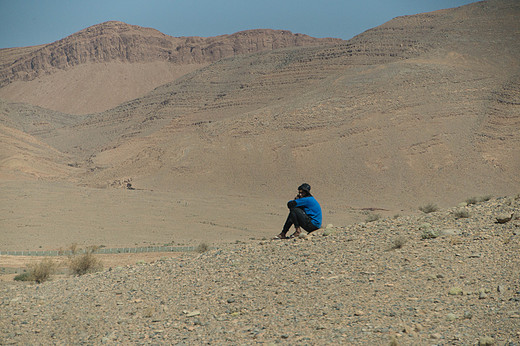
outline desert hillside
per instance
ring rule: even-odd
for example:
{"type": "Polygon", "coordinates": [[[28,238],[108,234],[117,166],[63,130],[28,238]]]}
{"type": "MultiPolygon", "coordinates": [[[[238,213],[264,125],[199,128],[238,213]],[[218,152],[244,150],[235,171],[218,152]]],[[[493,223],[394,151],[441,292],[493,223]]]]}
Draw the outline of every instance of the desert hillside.
{"type": "Polygon", "coordinates": [[[301,34],[294,34],[288,31],[263,29],[252,30],[214,37],[172,37],[153,29],[113,21],[92,26],[56,42],[35,47],[12,48],[0,50],[0,97],[13,101],[24,102],[68,113],[83,114],[103,111],[124,102],[143,95],[158,86],[173,80],[197,68],[226,57],[294,46],[307,46],[339,43],[344,41],[337,39],[319,39],[301,34]]]}
{"type": "Polygon", "coordinates": [[[487,0],[452,9],[396,18],[346,41],[318,40],[284,31],[258,30],[213,38],[172,38],[157,31],[115,22],[95,26],[51,44],[0,51],[0,251],[16,252],[0,255],[0,274],[15,271],[42,258],[19,255],[21,251],[57,253],[66,248],[110,248],[197,247],[200,251],[124,256],[120,254],[105,255],[105,268],[79,277],[67,275],[70,258],[50,257],[61,270],[41,285],[0,277],[0,344],[136,344],[440,345],[517,345],[520,340],[520,218],[520,3],[516,0],[487,0]],[[312,234],[286,240],[275,240],[287,216],[286,204],[305,181],[323,208],[323,227],[312,234]]]}
{"type": "Polygon", "coordinates": [[[105,186],[115,180],[132,179],[143,188],[169,188],[177,190],[272,194],[291,191],[295,181],[311,181],[324,198],[391,209],[403,203],[412,206],[427,200],[435,200],[447,205],[476,194],[501,194],[519,189],[520,147],[519,95],[520,47],[517,39],[519,4],[513,1],[487,1],[449,10],[398,18],[360,35],[343,45],[320,47],[287,48],[224,59],[162,86],[145,96],[93,117],[46,141],[59,150],[88,160],[88,164],[78,163],[94,173],[84,176],[89,185],[105,186]]]}
{"type": "Polygon", "coordinates": [[[0,282],[0,344],[64,343],[71,344],[208,344],[365,345],[515,345],[519,343],[520,285],[518,270],[520,263],[520,220],[497,223],[497,217],[504,213],[508,216],[520,207],[519,197],[502,197],[413,217],[396,217],[361,223],[348,227],[331,227],[306,237],[292,240],[255,240],[220,245],[202,253],[166,254],[154,261],[139,261],[130,265],[105,267],[104,271],[77,277],[55,277],[41,285],[20,282],[0,282]]]}
{"type": "MultiPolygon", "coordinates": [[[[10,101],[1,102],[3,127],[2,204],[11,206],[5,209],[6,243],[10,248],[17,246],[17,236],[24,237],[23,247],[60,247],[77,237],[83,244],[101,239],[105,245],[126,243],[188,241],[241,239],[278,233],[286,212],[284,205],[302,182],[310,183],[325,212],[325,222],[342,225],[361,220],[365,210],[378,210],[385,215],[416,213],[419,206],[431,202],[448,208],[472,196],[517,194],[520,189],[520,44],[518,40],[520,3],[510,0],[489,0],[457,8],[397,18],[345,42],[330,45],[300,46],[295,35],[272,31],[272,35],[290,36],[292,44],[281,48],[270,42],[269,50],[233,56],[214,61],[190,60],[186,62],[206,64],[141,96],[104,112],[87,115],[69,115],[10,101]],[[29,183],[11,182],[12,178],[37,179],[29,183]],[[135,190],[118,189],[130,182],[135,190]]],[[[99,26],[80,32],[92,42],[108,40],[119,27],[141,37],[155,37],[158,41],[170,39],[157,31],[108,22],[107,36],[99,26]]],[[[69,42],[75,35],[51,45],[17,52],[9,51],[10,56],[25,56],[69,42]]],[[[96,60],[73,66],[77,59],[49,76],[73,74],[96,60]]],[[[135,65],[143,50],[135,46],[126,63],[135,65]]],[[[97,58],[116,59],[121,50],[108,51],[97,58]]],[[[65,63],[68,59],[56,56],[56,64],[65,63]]],[[[81,96],[66,102],[83,102],[81,96]]],[[[260,32],[255,31],[235,35],[254,35],[260,32]]]]}

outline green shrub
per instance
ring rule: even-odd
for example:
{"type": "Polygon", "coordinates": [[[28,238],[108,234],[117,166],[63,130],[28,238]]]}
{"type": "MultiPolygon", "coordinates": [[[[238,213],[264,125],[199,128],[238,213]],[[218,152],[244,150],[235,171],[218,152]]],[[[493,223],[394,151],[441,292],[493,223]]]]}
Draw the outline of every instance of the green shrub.
{"type": "Polygon", "coordinates": [[[14,277],[14,280],[17,281],[32,281],[31,273],[29,272],[26,272],[19,274],[14,277]]]}
{"type": "Polygon", "coordinates": [[[430,213],[438,211],[438,209],[439,209],[437,205],[432,203],[429,203],[429,204],[422,206],[419,207],[419,210],[425,213],[430,213]]]}

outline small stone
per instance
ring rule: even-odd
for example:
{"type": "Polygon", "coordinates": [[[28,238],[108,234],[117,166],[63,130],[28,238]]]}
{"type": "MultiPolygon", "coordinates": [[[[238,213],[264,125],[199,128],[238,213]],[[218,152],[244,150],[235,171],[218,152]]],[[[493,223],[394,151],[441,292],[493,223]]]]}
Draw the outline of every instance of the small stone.
{"type": "Polygon", "coordinates": [[[328,228],[323,232],[323,236],[328,236],[332,234],[333,233],[333,229],[329,228],[328,228]]]}
{"type": "Polygon", "coordinates": [[[440,234],[444,236],[449,236],[460,235],[462,232],[458,229],[445,229],[441,230],[440,234]]]}
{"type": "Polygon", "coordinates": [[[192,317],[200,315],[200,311],[196,310],[192,311],[185,311],[187,310],[183,311],[183,312],[186,316],[187,317],[192,317]]]}
{"type": "Polygon", "coordinates": [[[234,303],[235,301],[235,299],[233,298],[229,298],[228,300],[227,298],[227,303],[234,303]]]}
{"type": "Polygon", "coordinates": [[[442,339],[442,335],[439,333],[433,333],[435,334],[431,334],[430,337],[432,339],[442,339]]]}
{"type": "Polygon", "coordinates": [[[489,337],[482,337],[481,339],[480,337],[479,344],[481,346],[490,346],[495,344],[495,342],[493,338],[489,337]]]}
{"type": "Polygon", "coordinates": [[[364,311],[360,310],[356,310],[358,311],[354,312],[354,316],[363,316],[365,314],[364,311]]]}
{"type": "Polygon", "coordinates": [[[465,311],[464,314],[464,319],[471,319],[473,316],[471,312],[467,311],[465,311]]]}
{"type": "Polygon", "coordinates": [[[458,318],[457,317],[455,314],[451,313],[450,313],[446,316],[446,320],[449,321],[454,321],[458,318]]]}
{"type": "Polygon", "coordinates": [[[449,290],[448,294],[451,295],[463,295],[463,291],[462,288],[458,287],[453,287],[449,290]]]}

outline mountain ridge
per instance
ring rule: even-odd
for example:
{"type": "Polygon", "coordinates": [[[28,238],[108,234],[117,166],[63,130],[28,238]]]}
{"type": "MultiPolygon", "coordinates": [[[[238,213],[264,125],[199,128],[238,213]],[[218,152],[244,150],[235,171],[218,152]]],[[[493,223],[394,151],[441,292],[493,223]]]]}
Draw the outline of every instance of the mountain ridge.
{"type": "Polygon", "coordinates": [[[0,88],[16,80],[32,80],[41,74],[52,73],[52,69],[64,69],[89,62],[107,62],[115,60],[131,62],[167,61],[173,63],[204,63],[216,61],[224,57],[269,49],[277,49],[292,45],[300,46],[316,44],[330,44],[343,42],[343,40],[330,38],[318,39],[302,34],[294,34],[286,30],[258,29],[243,31],[232,34],[205,38],[192,36],[188,37],[175,37],[164,34],[155,29],[147,28],[116,21],[110,21],[89,27],[55,42],[40,46],[34,50],[10,63],[6,62],[0,67],[0,88]]]}

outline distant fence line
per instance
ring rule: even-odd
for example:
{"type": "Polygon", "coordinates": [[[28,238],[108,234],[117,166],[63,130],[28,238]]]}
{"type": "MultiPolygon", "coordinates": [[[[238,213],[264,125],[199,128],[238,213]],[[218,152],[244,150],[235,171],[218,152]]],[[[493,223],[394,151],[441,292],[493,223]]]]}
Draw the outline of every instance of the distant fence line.
{"type": "MultiPolygon", "coordinates": [[[[158,252],[186,252],[195,251],[199,248],[196,246],[186,246],[182,247],[166,246],[152,246],[150,247],[122,248],[99,248],[92,252],[95,254],[112,254],[135,253],[158,252]]],[[[84,253],[88,250],[80,249],[75,251],[69,250],[43,251],[0,251],[0,255],[21,256],[65,256],[84,253]]]]}

